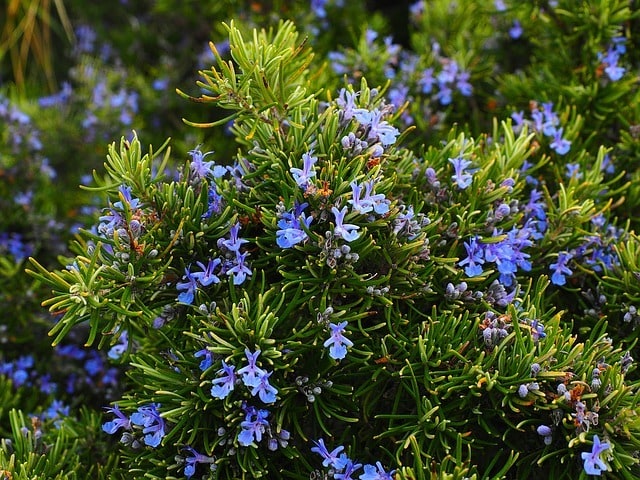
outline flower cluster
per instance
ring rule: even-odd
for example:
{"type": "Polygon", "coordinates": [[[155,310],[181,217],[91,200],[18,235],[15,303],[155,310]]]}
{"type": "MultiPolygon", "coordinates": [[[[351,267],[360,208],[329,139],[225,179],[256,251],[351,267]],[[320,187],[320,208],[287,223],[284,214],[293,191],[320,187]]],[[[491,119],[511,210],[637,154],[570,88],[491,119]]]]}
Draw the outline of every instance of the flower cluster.
{"type": "MultiPolygon", "coordinates": [[[[263,403],[270,404],[275,402],[278,390],[269,383],[269,379],[273,372],[269,372],[257,366],[256,363],[261,350],[251,351],[245,348],[245,354],[248,364],[235,371],[235,365],[228,365],[222,360],[222,368],[217,372],[220,376],[212,381],[211,395],[215,398],[220,399],[226,398],[234,388],[240,379],[244,385],[250,389],[250,392],[253,397],[258,396],[263,403]]],[[[195,355],[200,356],[204,355],[205,359],[200,366],[201,369],[209,368],[211,360],[206,351],[200,351],[195,355]]]]}
{"type": "Polygon", "coordinates": [[[322,465],[326,468],[330,468],[333,472],[333,478],[340,480],[356,480],[355,476],[357,471],[363,468],[364,472],[360,474],[357,478],[361,480],[393,480],[396,471],[387,472],[384,468],[380,461],[375,464],[365,464],[364,466],[360,463],[356,463],[352,460],[343,451],[345,446],[339,446],[331,451],[328,450],[322,438],[314,442],[315,446],[311,448],[312,452],[316,453],[322,457],[322,465]]]}
{"type": "Polygon", "coordinates": [[[465,272],[468,277],[475,277],[483,274],[483,267],[487,262],[495,264],[500,275],[499,280],[506,287],[511,287],[515,285],[515,280],[518,269],[525,271],[531,271],[530,255],[523,250],[533,245],[532,236],[534,232],[528,224],[520,228],[514,227],[504,235],[499,229],[494,229],[492,241],[484,243],[481,237],[477,236],[472,237],[469,241],[464,243],[467,257],[459,261],[457,265],[465,267],[465,272]]]}
{"type": "Polygon", "coordinates": [[[523,111],[515,112],[510,115],[513,121],[513,128],[515,132],[519,132],[525,124],[535,132],[546,137],[551,139],[549,146],[553,150],[560,155],[564,155],[568,153],[572,142],[563,137],[565,128],[561,126],[559,117],[553,109],[554,105],[553,102],[542,103],[541,108],[536,101],[530,103],[530,118],[525,119],[523,111]]]}
{"type": "Polygon", "coordinates": [[[142,447],[141,438],[144,444],[150,447],[155,448],[159,446],[165,434],[166,424],[159,411],[160,405],[153,403],[152,404],[141,406],[129,417],[122,412],[116,403],[113,407],[107,407],[106,411],[115,415],[115,419],[107,422],[102,425],[102,430],[109,434],[113,434],[117,432],[122,428],[123,432],[120,442],[135,449],[142,447]]]}
{"type": "Polygon", "coordinates": [[[610,45],[605,53],[599,52],[598,57],[601,67],[607,75],[611,81],[616,81],[620,80],[626,71],[626,69],[618,64],[621,55],[626,52],[626,38],[621,36],[612,38],[610,45]]]}

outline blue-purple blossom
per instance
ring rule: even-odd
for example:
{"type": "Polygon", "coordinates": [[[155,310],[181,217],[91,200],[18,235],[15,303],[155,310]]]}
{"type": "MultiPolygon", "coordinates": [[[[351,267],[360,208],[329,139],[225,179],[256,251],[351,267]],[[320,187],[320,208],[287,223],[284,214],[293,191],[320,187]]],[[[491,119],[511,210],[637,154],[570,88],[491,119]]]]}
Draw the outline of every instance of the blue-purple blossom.
{"type": "Polygon", "coordinates": [[[192,159],[190,166],[190,172],[195,179],[205,179],[209,177],[218,178],[223,176],[227,173],[227,169],[223,166],[215,165],[215,161],[205,161],[204,158],[213,152],[207,152],[203,154],[199,148],[196,148],[188,152],[192,159]]]}
{"type": "Polygon", "coordinates": [[[121,412],[117,404],[115,404],[112,408],[107,406],[106,411],[108,413],[113,413],[116,417],[114,420],[106,422],[102,425],[102,430],[109,434],[113,434],[121,428],[125,430],[131,430],[131,422],[129,418],[121,412]]]}
{"type": "Polygon", "coordinates": [[[357,230],[361,227],[351,224],[343,224],[344,218],[347,212],[347,208],[346,206],[339,210],[333,206],[331,210],[335,217],[336,224],[334,230],[334,235],[341,238],[346,241],[349,242],[356,240],[359,236],[356,230],[357,230]]]}
{"type": "Polygon", "coordinates": [[[570,150],[571,142],[567,140],[562,137],[563,133],[563,128],[557,128],[553,136],[553,140],[550,144],[550,147],[554,150],[560,155],[564,155],[570,150]]]}
{"type": "Polygon", "coordinates": [[[599,53],[598,58],[604,68],[604,71],[612,82],[620,80],[626,71],[626,69],[618,65],[620,55],[626,52],[626,48],[624,44],[627,40],[623,37],[616,37],[612,39],[612,43],[605,54],[599,53]]]}
{"type": "Polygon", "coordinates": [[[394,480],[395,471],[386,472],[380,461],[377,461],[375,465],[368,464],[364,465],[364,473],[357,477],[361,480],[394,480]]]}
{"type": "Polygon", "coordinates": [[[211,396],[220,400],[226,398],[233,389],[236,381],[235,366],[231,365],[227,365],[222,359],[222,369],[218,370],[218,374],[223,374],[223,376],[217,378],[212,381],[211,396]]]}
{"type": "Polygon", "coordinates": [[[109,349],[107,356],[112,359],[116,360],[120,358],[123,354],[129,347],[128,331],[123,330],[119,337],[118,342],[109,349]]]}
{"type": "Polygon", "coordinates": [[[466,275],[469,277],[474,277],[482,274],[483,270],[482,266],[485,262],[484,257],[484,251],[482,246],[480,245],[478,235],[471,238],[469,242],[464,242],[465,249],[467,253],[467,257],[458,262],[458,266],[464,266],[466,275]]]}
{"type": "Polygon", "coordinates": [[[198,453],[195,449],[189,446],[185,446],[183,449],[189,452],[190,456],[186,457],[185,460],[184,474],[187,479],[191,478],[195,474],[195,470],[198,463],[205,463],[212,464],[215,462],[215,458],[198,453]]]}
{"type": "Polygon", "coordinates": [[[259,443],[262,439],[262,435],[269,424],[267,420],[269,413],[267,410],[258,410],[254,407],[245,407],[246,415],[245,420],[239,425],[243,428],[238,437],[239,444],[246,447],[251,445],[255,446],[254,441],[259,443]]]}
{"type": "Polygon", "coordinates": [[[607,471],[610,469],[601,457],[601,454],[610,448],[610,444],[606,442],[602,443],[597,435],[594,435],[593,440],[592,452],[582,452],[581,457],[584,461],[584,469],[587,474],[600,476],[603,471],[607,471]]]}
{"type": "Polygon", "coordinates": [[[242,375],[242,380],[245,386],[253,388],[260,382],[260,377],[267,372],[256,366],[257,359],[261,352],[259,349],[252,353],[247,347],[245,350],[245,354],[248,364],[237,371],[237,375],[242,375]]]}
{"type": "Polygon", "coordinates": [[[312,169],[317,161],[317,157],[312,156],[311,152],[307,152],[302,155],[303,163],[303,167],[302,169],[291,167],[290,171],[297,185],[306,190],[310,184],[312,177],[316,177],[316,172],[312,169]]]}
{"type": "Polygon", "coordinates": [[[358,213],[365,214],[373,211],[379,215],[385,215],[389,210],[389,201],[385,198],[384,194],[373,194],[374,184],[374,180],[370,180],[364,183],[365,191],[364,197],[361,198],[362,190],[362,185],[354,181],[351,182],[352,194],[352,199],[347,201],[352,205],[352,209],[358,213]]]}
{"type": "Polygon", "coordinates": [[[358,470],[362,467],[362,464],[356,463],[349,459],[345,465],[342,471],[334,474],[334,480],[356,480],[352,475],[358,470]]]}
{"type": "Polygon", "coordinates": [[[537,427],[537,431],[538,435],[542,436],[545,444],[549,446],[552,442],[552,430],[549,426],[545,425],[541,425],[537,427]]]}
{"type": "Polygon", "coordinates": [[[214,213],[219,215],[222,211],[222,204],[223,198],[218,192],[216,184],[210,184],[208,192],[208,204],[207,211],[201,215],[202,219],[210,218],[214,213]]]}
{"type": "Polygon", "coordinates": [[[247,276],[251,276],[252,272],[250,268],[245,264],[245,259],[248,254],[247,252],[243,253],[236,251],[236,256],[234,264],[232,267],[226,270],[227,275],[233,275],[233,285],[240,285],[246,280],[247,276]]]}
{"type": "Polygon", "coordinates": [[[221,264],[221,260],[216,258],[217,259],[209,259],[206,266],[202,262],[198,261],[195,264],[203,270],[200,272],[195,272],[191,274],[202,286],[208,286],[212,284],[216,284],[220,282],[220,279],[216,276],[214,272],[217,267],[221,264]]]}
{"type": "Polygon", "coordinates": [[[316,445],[309,450],[320,455],[323,459],[322,465],[325,467],[331,467],[337,470],[342,470],[346,466],[348,459],[345,454],[339,455],[344,450],[344,446],[339,446],[330,452],[325,445],[324,440],[321,438],[312,442],[316,445]]]}
{"type": "Polygon", "coordinates": [[[269,383],[269,378],[273,372],[262,372],[258,379],[258,381],[253,387],[251,393],[254,396],[258,395],[261,401],[268,404],[276,402],[276,395],[278,390],[269,383]]]}
{"type": "Polygon", "coordinates": [[[237,237],[240,229],[240,223],[236,222],[235,224],[231,226],[229,234],[230,234],[230,239],[223,239],[219,242],[229,250],[234,252],[238,252],[243,243],[248,243],[248,240],[237,237]]]}
{"type": "Polygon", "coordinates": [[[375,109],[371,111],[363,108],[359,108],[354,110],[354,115],[357,121],[364,126],[369,127],[369,132],[367,138],[374,141],[379,140],[383,146],[388,146],[393,144],[400,133],[397,128],[394,127],[387,122],[381,119],[384,114],[383,110],[375,109]]]}
{"type": "Polygon", "coordinates": [[[471,185],[473,176],[473,171],[467,171],[467,168],[473,163],[470,161],[465,159],[461,156],[454,158],[449,158],[449,162],[453,165],[454,169],[454,174],[451,178],[456,184],[458,188],[462,190],[465,189],[471,185]]]}
{"type": "Polygon", "coordinates": [[[523,32],[523,29],[521,24],[518,20],[514,20],[512,25],[509,30],[509,36],[513,39],[518,39],[522,36],[523,32]]]}
{"type": "Polygon", "coordinates": [[[565,275],[570,275],[573,273],[572,270],[567,267],[567,263],[573,258],[573,254],[569,252],[560,252],[557,257],[557,261],[551,264],[550,267],[553,273],[551,278],[552,284],[560,286],[565,285],[566,281],[565,275]]]}
{"type": "Polygon", "coordinates": [[[292,212],[286,212],[281,214],[277,224],[279,229],[276,233],[276,242],[279,247],[284,248],[290,248],[297,244],[306,240],[309,237],[303,228],[303,226],[308,229],[314,217],[307,217],[303,211],[308,205],[306,202],[295,206],[292,212]]]}
{"type": "Polygon", "coordinates": [[[195,293],[198,287],[198,276],[192,273],[189,267],[186,267],[184,276],[182,278],[183,282],[178,282],[176,285],[177,290],[182,292],[178,296],[178,301],[185,304],[192,304],[194,299],[195,293]]]}
{"type": "Polygon", "coordinates": [[[161,405],[152,403],[138,408],[138,411],[131,415],[131,423],[135,425],[143,427],[144,441],[145,444],[154,448],[158,446],[165,434],[165,422],[161,417],[158,408],[161,405]]]}
{"type": "Polygon", "coordinates": [[[353,343],[347,338],[343,334],[348,323],[347,320],[338,324],[329,323],[329,326],[331,330],[331,337],[324,342],[324,347],[329,347],[329,354],[331,358],[338,360],[345,358],[347,351],[347,347],[353,346],[353,343]]]}
{"type": "Polygon", "coordinates": [[[205,348],[198,351],[193,356],[197,358],[204,357],[202,361],[200,362],[199,367],[201,371],[207,370],[213,363],[213,356],[212,352],[205,348]]]}

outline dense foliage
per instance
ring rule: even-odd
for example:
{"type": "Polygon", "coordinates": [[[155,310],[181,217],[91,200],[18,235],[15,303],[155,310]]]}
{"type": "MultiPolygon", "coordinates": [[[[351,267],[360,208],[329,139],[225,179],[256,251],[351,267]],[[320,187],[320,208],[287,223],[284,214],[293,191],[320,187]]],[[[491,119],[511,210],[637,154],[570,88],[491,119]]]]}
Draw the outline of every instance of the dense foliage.
{"type": "Polygon", "coordinates": [[[0,329],[0,478],[334,478],[340,480],[495,478],[637,478],[640,474],[640,383],[636,367],[640,296],[638,209],[640,205],[640,108],[637,4],[633,0],[528,2],[423,1],[386,10],[356,2],[212,2],[196,15],[184,3],[168,0],[130,6],[124,1],[111,11],[66,4],[77,40],[61,60],[61,89],[47,92],[37,72],[23,71],[1,95],[0,304],[6,314],[0,329]],[[110,29],[93,28],[104,13],[114,20],[110,29]]]}

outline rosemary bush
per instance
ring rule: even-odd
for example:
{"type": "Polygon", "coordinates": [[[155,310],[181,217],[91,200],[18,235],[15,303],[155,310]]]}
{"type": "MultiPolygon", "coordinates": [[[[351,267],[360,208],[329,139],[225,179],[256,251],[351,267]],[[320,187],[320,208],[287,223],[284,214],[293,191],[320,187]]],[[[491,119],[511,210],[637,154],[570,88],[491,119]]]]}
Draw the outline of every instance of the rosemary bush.
{"type": "MultiPolygon", "coordinates": [[[[0,418],[9,420],[0,452],[0,473],[7,478],[268,478],[403,479],[639,477],[640,389],[635,363],[640,300],[637,233],[639,99],[637,41],[631,34],[639,19],[633,1],[492,3],[431,1],[411,5],[406,44],[395,44],[382,15],[357,29],[353,46],[323,43],[324,19],[347,8],[340,2],[313,2],[316,25],[303,14],[295,18],[319,41],[308,40],[289,19],[255,30],[236,20],[222,24],[229,43],[210,43],[213,55],[195,85],[180,85],[175,96],[193,104],[185,138],[146,143],[144,127],[108,145],[105,164],[84,180],[83,198],[97,209],[54,263],[43,245],[24,254],[14,234],[1,245],[3,279],[30,283],[53,318],[47,325],[56,356],[69,360],[59,377],[80,378],[79,369],[89,373],[67,393],[82,392],[75,412],[55,398],[29,357],[7,354],[2,365],[0,418]],[[51,404],[33,403],[35,389],[51,404]],[[28,255],[27,278],[19,273],[28,255]]],[[[127,107],[95,109],[97,139],[127,107]]]]}

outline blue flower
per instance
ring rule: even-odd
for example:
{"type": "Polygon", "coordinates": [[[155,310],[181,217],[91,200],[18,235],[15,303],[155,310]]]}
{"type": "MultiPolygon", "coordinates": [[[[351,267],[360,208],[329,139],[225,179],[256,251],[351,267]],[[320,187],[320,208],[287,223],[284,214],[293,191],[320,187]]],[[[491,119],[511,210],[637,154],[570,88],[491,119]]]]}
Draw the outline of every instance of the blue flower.
{"type": "Polygon", "coordinates": [[[343,239],[348,242],[355,240],[360,236],[356,231],[360,228],[358,226],[351,224],[343,224],[344,218],[347,212],[347,208],[346,206],[339,210],[335,207],[332,207],[331,211],[332,211],[335,217],[336,224],[334,230],[334,235],[343,239]]]}
{"type": "Polygon", "coordinates": [[[254,441],[259,442],[262,440],[262,435],[265,431],[265,427],[269,425],[268,421],[266,419],[270,413],[266,410],[258,410],[253,407],[249,407],[245,409],[247,414],[244,421],[239,425],[243,428],[238,437],[238,442],[245,447],[253,445],[254,441]]]}
{"type": "Polygon", "coordinates": [[[514,20],[513,24],[509,30],[509,36],[513,39],[517,39],[521,37],[523,32],[523,29],[521,24],[518,20],[514,20]]]}
{"type": "Polygon", "coordinates": [[[248,253],[247,252],[243,253],[236,251],[236,257],[234,266],[226,271],[227,275],[233,274],[233,284],[238,285],[242,284],[245,280],[247,276],[251,276],[252,272],[250,268],[245,264],[245,259],[248,253]]]}
{"type": "Polygon", "coordinates": [[[276,395],[279,391],[269,383],[269,378],[273,372],[263,372],[259,377],[258,381],[253,387],[251,393],[253,396],[258,395],[261,401],[268,404],[276,402],[276,395]]]}
{"type": "Polygon", "coordinates": [[[215,462],[215,458],[200,454],[193,448],[189,446],[185,446],[183,449],[189,452],[191,456],[185,458],[185,464],[184,473],[186,478],[188,479],[195,474],[195,468],[198,463],[207,463],[211,464],[215,462]]]}
{"type": "Polygon", "coordinates": [[[361,468],[363,464],[355,464],[350,458],[345,465],[343,470],[339,473],[334,473],[334,480],[356,480],[352,476],[355,472],[357,470],[361,468]]]}
{"type": "Polygon", "coordinates": [[[200,216],[203,219],[210,218],[213,213],[220,214],[222,210],[222,202],[223,198],[218,192],[216,185],[213,184],[209,186],[208,195],[208,204],[207,211],[200,216]]]}
{"type": "Polygon", "coordinates": [[[600,476],[603,471],[608,471],[609,469],[607,465],[600,457],[602,453],[610,448],[609,443],[601,443],[598,436],[594,434],[593,441],[592,452],[582,452],[581,457],[584,461],[584,469],[587,474],[600,476]]]}
{"type": "Polygon", "coordinates": [[[215,398],[221,399],[225,399],[234,388],[236,377],[234,372],[235,368],[233,365],[229,366],[222,359],[222,369],[218,371],[218,375],[223,372],[224,376],[217,378],[212,381],[211,395],[215,398]]]}
{"type": "Polygon", "coordinates": [[[200,370],[203,371],[207,370],[213,363],[213,357],[212,352],[205,348],[198,351],[193,356],[197,358],[204,356],[204,358],[199,365],[200,370]]]}
{"type": "Polygon", "coordinates": [[[208,177],[218,178],[224,176],[228,170],[225,167],[216,165],[214,161],[204,161],[205,157],[214,152],[203,153],[197,146],[195,149],[188,152],[192,159],[190,166],[190,171],[195,179],[204,179],[208,177]]]}
{"type": "Polygon", "coordinates": [[[566,266],[569,261],[573,258],[573,254],[566,252],[560,252],[556,262],[551,264],[550,268],[553,272],[551,279],[553,284],[560,286],[565,285],[566,281],[565,275],[570,275],[574,272],[566,266]]]}
{"type": "Polygon", "coordinates": [[[395,472],[393,470],[387,473],[384,469],[381,462],[377,461],[376,465],[372,465],[368,464],[364,465],[364,473],[359,476],[359,480],[393,480],[395,472]]]}
{"type": "Polygon", "coordinates": [[[312,177],[316,177],[316,172],[312,169],[317,161],[317,157],[312,156],[311,152],[307,152],[302,155],[303,163],[303,169],[295,168],[293,167],[289,169],[297,185],[306,190],[310,183],[312,177]]]}
{"type": "Polygon", "coordinates": [[[240,229],[240,225],[237,221],[230,229],[230,239],[225,239],[220,242],[223,245],[229,250],[234,252],[238,252],[240,248],[243,243],[248,243],[248,240],[243,239],[238,237],[238,233],[240,229]]]}
{"type": "Polygon", "coordinates": [[[194,299],[195,293],[198,287],[198,276],[191,273],[189,267],[185,268],[185,273],[182,279],[186,281],[182,282],[178,282],[176,285],[177,290],[182,291],[178,296],[178,301],[185,304],[192,304],[194,299]]]}
{"type": "Polygon", "coordinates": [[[454,181],[459,189],[463,190],[470,186],[472,182],[472,173],[465,170],[473,163],[470,161],[465,159],[461,156],[454,158],[449,158],[449,162],[453,165],[454,169],[454,175],[451,177],[454,181]]]}
{"type": "Polygon", "coordinates": [[[143,427],[144,441],[145,444],[154,448],[158,446],[165,434],[165,422],[161,417],[158,410],[159,404],[152,403],[150,405],[139,407],[137,412],[133,413],[131,416],[131,423],[135,425],[143,427]]]}
{"type": "Polygon", "coordinates": [[[278,224],[279,229],[276,233],[276,242],[279,247],[284,248],[290,248],[295,245],[304,241],[309,237],[303,228],[303,224],[308,229],[314,217],[307,217],[303,211],[308,204],[304,203],[296,206],[292,212],[286,212],[281,215],[278,224]]]}
{"type": "Polygon", "coordinates": [[[563,128],[558,128],[553,135],[553,140],[550,144],[550,147],[554,150],[560,155],[564,155],[570,150],[571,142],[567,140],[562,137],[563,132],[563,128]]]}
{"type": "Polygon", "coordinates": [[[118,342],[109,349],[107,356],[112,359],[115,360],[119,359],[122,355],[129,347],[128,332],[125,330],[123,330],[119,337],[118,342]]]}
{"type": "Polygon", "coordinates": [[[482,274],[483,270],[482,266],[485,262],[484,257],[484,250],[478,242],[479,238],[478,236],[473,236],[469,242],[463,242],[467,253],[467,257],[457,263],[460,266],[465,266],[465,272],[468,277],[474,277],[482,274]]]}
{"type": "Polygon", "coordinates": [[[198,261],[196,263],[202,270],[202,272],[196,272],[191,275],[203,286],[208,286],[212,284],[216,284],[220,282],[220,279],[214,274],[214,270],[220,265],[221,261],[220,259],[209,259],[206,267],[202,262],[198,261]]]}
{"type": "Polygon", "coordinates": [[[244,352],[248,362],[248,364],[237,371],[237,375],[242,375],[242,380],[245,386],[253,388],[260,382],[260,378],[267,372],[256,366],[257,359],[261,352],[260,350],[256,350],[253,354],[247,347],[244,352]]]}
{"type": "Polygon", "coordinates": [[[117,404],[115,404],[113,408],[106,408],[107,413],[111,413],[115,414],[117,418],[111,421],[107,422],[102,425],[102,430],[109,434],[113,434],[122,427],[125,430],[131,430],[131,422],[129,418],[121,412],[117,404]]]}
{"type": "Polygon", "coordinates": [[[329,354],[331,358],[338,360],[345,358],[347,351],[347,347],[353,346],[353,343],[343,335],[343,334],[348,323],[349,322],[345,321],[338,324],[329,323],[329,326],[331,330],[331,337],[324,342],[324,347],[329,347],[329,354]]]}
{"type": "Polygon", "coordinates": [[[310,451],[319,454],[323,459],[323,466],[328,467],[330,466],[337,470],[342,470],[346,466],[348,459],[345,454],[339,455],[344,449],[344,446],[339,446],[330,452],[328,450],[324,443],[324,440],[321,438],[316,441],[313,441],[316,446],[312,447],[310,451]]]}

